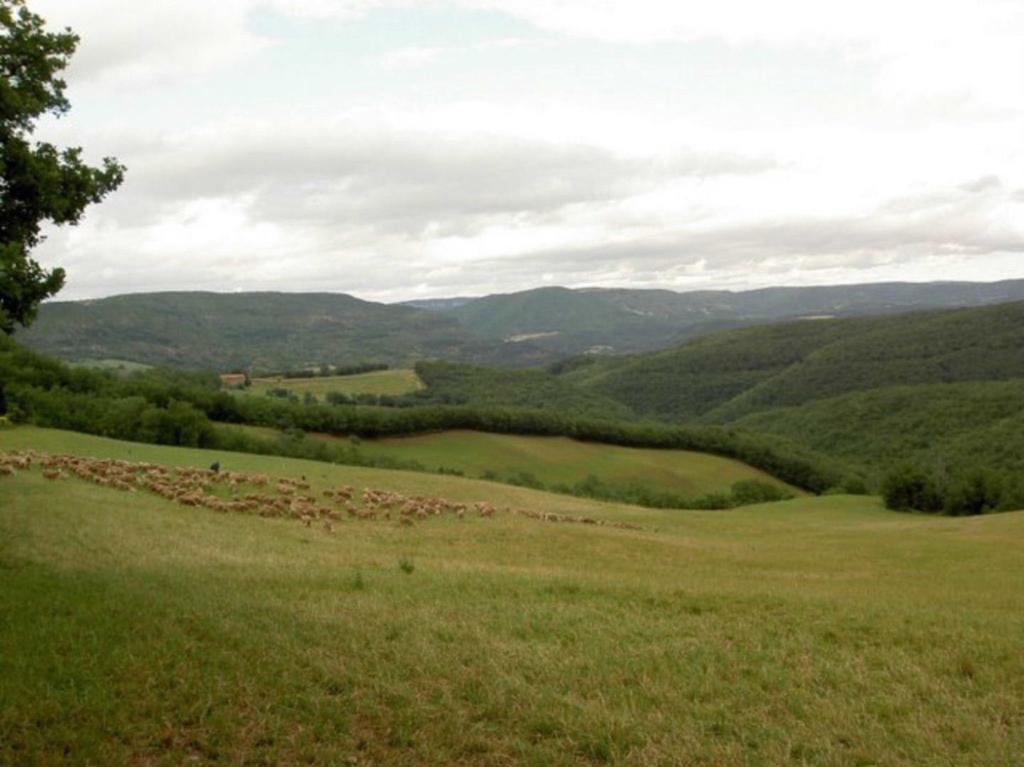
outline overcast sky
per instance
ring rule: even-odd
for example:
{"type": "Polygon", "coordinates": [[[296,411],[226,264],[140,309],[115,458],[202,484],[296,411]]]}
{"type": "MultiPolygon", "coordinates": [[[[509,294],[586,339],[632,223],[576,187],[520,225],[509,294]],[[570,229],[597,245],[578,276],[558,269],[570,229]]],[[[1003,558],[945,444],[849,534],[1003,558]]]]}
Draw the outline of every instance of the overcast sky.
{"type": "Polygon", "coordinates": [[[40,126],[39,137],[84,147],[90,159],[113,154],[129,167],[126,183],[76,228],[53,230],[36,257],[69,270],[65,299],[167,289],[340,291],[379,301],[503,292],[542,285],[659,287],[680,290],[894,280],[1024,278],[1024,2],[1020,0],[716,0],[712,2],[628,0],[28,0],[54,26],[71,26],[83,39],[68,75],[72,112],[40,126]]]}

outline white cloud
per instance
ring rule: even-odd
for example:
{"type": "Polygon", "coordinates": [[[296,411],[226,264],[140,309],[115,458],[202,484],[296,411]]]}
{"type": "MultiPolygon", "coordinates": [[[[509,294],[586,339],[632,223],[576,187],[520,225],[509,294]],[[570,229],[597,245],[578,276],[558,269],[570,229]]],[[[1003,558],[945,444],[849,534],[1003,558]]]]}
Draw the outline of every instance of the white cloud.
{"type": "Polygon", "coordinates": [[[443,52],[443,49],[436,47],[409,47],[394,50],[387,53],[381,58],[381,64],[386,70],[395,71],[420,68],[434,62],[443,52]]]}
{"type": "Polygon", "coordinates": [[[1020,45],[1024,22],[1024,5],[1017,0],[872,0],[847,3],[804,0],[687,2],[596,0],[464,0],[468,4],[493,9],[526,19],[542,28],[563,34],[637,45],[670,41],[721,40],[731,44],[830,48],[838,55],[866,59],[879,68],[878,89],[894,98],[952,94],[975,100],[981,105],[1020,109],[1024,99],[1024,46],[1020,45]]]}
{"type": "Polygon", "coordinates": [[[105,83],[112,86],[145,85],[210,71],[250,58],[262,51],[269,42],[248,29],[247,20],[253,0],[147,0],[143,3],[126,3],[121,0],[33,0],[31,7],[53,27],[70,26],[82,39],[68,74],[71,82],[105,83]]]}
{"type": "Polygon", "coordinates": [[[31,0],[32,9],[83,34],[71,81],[87,85],[98,118],[45,125],[48,139],[121,158],[130,168],[125,187],[89,213],[81,228],[53,233],[40,258],[69,267],[68,297],[162,288],[334,289],[387,298],[529,287],[537,282],[678,287],[872,279],[883,276],[1000,277],[1022,262],[1024,190],[1024,45],[1024,3],[995,0],[872,0],[843,4],[801,0],[721,0],[715,3],[596,0],[460,0],[412,3],[360,0],[31,0]],[[300,57],[306,54],[301,35],[341,22],[356,26],[375,7],[422,10],[425,4],[457,21],[465,9],[489,9],[552,33],[533,37],[518,24],[461,42],[410,33],[414,25],[365,49],[369,69],[415,69],[423,92],[411,95],[387,76],[347,92],[351,104],[307,103],[295,94],[263,90],[233,116],[184,102],[170,127],[129,112],[122,91],[158,93],[162,84],[214,83],[229,95],[274,46],[300,57]],[[631,92],[631,81],[580,81],[547,91],[543,70],[529,67],[596,40],[627,76],[636,56],[655,44],[684,71],[692,47],[703,56],[725,56],[720,46],[689,46],[689,41],[727,42],[730,58],[738,51],[793,78],[779,104],[722,84],[697,99],[667,71],[644,98],[631,92]],[[825,111],[805,84],[820,72],[792,73],[791,60],[835,61],[834,86],[844,109],[825,111]],[[452,68],[495,53],[508,69],[490,69],[482,85],[452,68]],[[319,24],[292,24],[297,41],[272,40],[274,13],[319,24]],[[502,90],[502,78],[522,77],[519,66],[537,78],[532,91],[502,90]],[[715,108],[736,101],[724,119],[715,108]]]}

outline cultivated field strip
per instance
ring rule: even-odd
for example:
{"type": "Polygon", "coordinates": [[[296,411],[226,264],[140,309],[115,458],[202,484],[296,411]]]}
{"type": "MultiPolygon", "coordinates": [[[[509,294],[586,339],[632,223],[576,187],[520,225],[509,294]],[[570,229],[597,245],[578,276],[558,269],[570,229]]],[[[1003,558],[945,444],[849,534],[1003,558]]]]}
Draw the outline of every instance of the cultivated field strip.
{"type": "Polygon", "coordinates": [[[498,507],[488,501],[458,502],[436,497],[409,496],[389,490],[374,488],[357,489],[350,485],[324,490],[320,500],[311,494],[310,483],[304,479],[275,477],[266,474],[226,471],[185,466],[167,467],[159,464],[22,450],[0,453],[0,478],[14,476],[20,471],[40,470],[46,479],[57,481],[75,478],[129,493],[148,492],[185,506],[206,508],[214,511],[251,514],[266,518],[295,519],[310,528],[315,524],[328,533],[334,532],[338,524],[346,520],[388,522],[407,527],[446,515],[462,519],[468,515],[489,519],[500,513],[544,522],[590,525],[633,530],[644,529],[634,523],[509,507],[498,507]]]}

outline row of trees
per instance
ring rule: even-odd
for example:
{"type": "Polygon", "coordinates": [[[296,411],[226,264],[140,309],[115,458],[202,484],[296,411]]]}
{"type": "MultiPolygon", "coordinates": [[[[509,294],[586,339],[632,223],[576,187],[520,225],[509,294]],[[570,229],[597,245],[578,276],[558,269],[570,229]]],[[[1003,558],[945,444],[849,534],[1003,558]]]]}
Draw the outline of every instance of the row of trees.
{"type": "Polygon", "coordinates": [[[888,473],[882,482],[882,495],[888,509],[903,511],[912,511],[953,516],[969,516],[1024,508],[1024,480],[1017,475],[976,467],[966,467],[949,471],[927,471],[919,467],[903,465],[888,473]]]}

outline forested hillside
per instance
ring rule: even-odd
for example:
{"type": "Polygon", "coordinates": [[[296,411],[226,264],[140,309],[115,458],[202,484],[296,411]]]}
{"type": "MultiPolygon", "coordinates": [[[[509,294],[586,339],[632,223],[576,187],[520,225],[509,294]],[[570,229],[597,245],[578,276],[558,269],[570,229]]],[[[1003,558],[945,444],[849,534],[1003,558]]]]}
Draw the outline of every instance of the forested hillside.
{"type": "Polygon", "coordinates": [[[224,293],[183,292],[127,295],[95,300],[43,304],[37,324],[17,336],[25,345],[72,360],[109,359],[190,368],[228,369],[242,367],[271,371],[313,365],[347,365],[372,362],[403,366],[429,358],[513,367],[541,366],[584,352],[616,355],[666,349],[721,330],[791,319],[872,315],[946,306],[973,306],[1024,297],[1024,280],[995,283],[927,283],[769,289],[741,292],[547,288],[481,298],[430,299],[402,304],[380,304],[342,294],[224,293]]]}
{"type": "Polygon", "coordinates": [[[728,422],[760,410],[809,402],[850,392],[899,385],[995,380],[1024,377],[1024,303],[1011,303],[977,309],[914,313],[892,317],[805,321],[718,333],[671,351],[634,357],[616,365],[600,364],[568,374],[579,385],[614,398],[639,413],[671,420],[698,420],[728,422]]]}
{"type": "Polygon", "coordinates": [[[472,332],[495,340],[530,343],[568,356],[590,351],[623,354],[664,349],[719,330],[799,318],[844,317],[901,313],[914,310],[968,307],[1024,299],[1024,280],[991,283],[899,283],[835,286],[772,288],[748,291],[694,291],[682,293],[665,290],[543,288],[470,300],[460,299],[431,305],[459,319],[472,332]]]}
{"type": "Polygon", "coordinates": [[[471,404],[478,406],[523,407],[598,418],[631,419],[635,416],[628,407],[602,394],[579,387],[544,370],[513,370],[438,361],[417,363],[415,372],[427,388],[413,397],[415,401],[442,404],[471,404]]]}
{"type": "Polygon", "coordinates": [[[1005,381],[923,385],[879,388],[811,402],[804,405],[767,410],[739,419],[734,425],[751,431],[782,436],[829,454],[869,466],[876,475],[898,464],[909,463],[941,472],[955,471],[967,466],[1024,473],[1024,378],[1005,381]]]}
{"type": "Polygon", "coordinates": [[[405,366],[419,359],[437,357],[511,365],[544,363],[553,357],[527,344],[503,344],[480,340],[447,315],[409,307],[368,302],[344,294],[220,293],[177,292],[118,296],[94,301],[54,302],[43,305],[37,323],[16,335],[19,341],[35,349],[69,359],[119,359],[170,366],[222,370],[243,367],[274,371],[310,365],[376,362],[405,366]]]}

